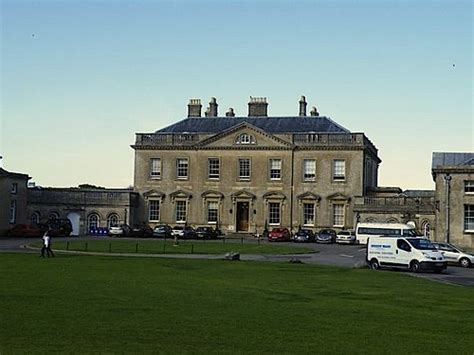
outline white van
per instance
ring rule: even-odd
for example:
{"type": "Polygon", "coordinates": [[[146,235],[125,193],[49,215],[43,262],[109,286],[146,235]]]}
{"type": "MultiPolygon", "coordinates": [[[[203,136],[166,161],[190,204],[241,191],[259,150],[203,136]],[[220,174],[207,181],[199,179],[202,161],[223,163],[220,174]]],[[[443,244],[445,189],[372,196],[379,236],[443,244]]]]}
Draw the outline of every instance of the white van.
{"type": "Polygon", "coordinates": [[[409,269],[414,272],[418,272],[422,270],[431,270],[438,273],[447,268],[447,261],[443,256],[428,239],[422,238],[386,237],[370,237],[367,242],[367,250],[366,259],[368,264],[371,269],[390,268],[398,268],[409,269]]]}
{"type": "Polygon", "coordinates": [[[412,225],[397,223],[358,223],[356,227],[356,242],[359,244],[367,244],[367,240],[369,237],[380,236],[385,236],[416,237],[417,235],[416,229],[412,225]]]}

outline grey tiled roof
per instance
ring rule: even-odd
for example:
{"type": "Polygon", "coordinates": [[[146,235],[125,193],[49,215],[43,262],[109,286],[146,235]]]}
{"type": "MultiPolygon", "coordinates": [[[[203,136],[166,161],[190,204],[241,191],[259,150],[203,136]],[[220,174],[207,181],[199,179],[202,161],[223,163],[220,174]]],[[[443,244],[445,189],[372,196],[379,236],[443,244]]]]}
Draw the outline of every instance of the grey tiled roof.
{"type": "Polygon", "coordinates": [[[176,123],[156,131],[156,133],[217,133],[223,131],[240,124],[246,122],[263,130],[270,133],[298,133],[302,132],[329,133],[351,133],[347,129],[341,126],[329,118],[321,116],[296,116],[292,117],[213,117],[187,118],[176,123]]]}
{"type": "Polygon", "coordinates": [[[432,159],[432,169],[435,169],[439,167],[448,166],[474,166],[474,153],[453,153],[433,152],[432,159]]]}

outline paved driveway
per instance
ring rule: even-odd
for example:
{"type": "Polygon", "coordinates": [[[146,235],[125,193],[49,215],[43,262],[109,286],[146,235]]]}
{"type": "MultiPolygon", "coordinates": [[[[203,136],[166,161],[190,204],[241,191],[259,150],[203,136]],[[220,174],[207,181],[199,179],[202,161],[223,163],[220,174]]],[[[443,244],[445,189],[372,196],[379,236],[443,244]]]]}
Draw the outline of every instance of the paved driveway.
{"type": "MultiPolygon", "coordinates": [[[[358,245],[316,244],[318,243],[297,244],[295,243],[277,243],[285,245],[303,245],[313,249],[318,252],[311,254],[283,255],[241,255],[241,260],[284,262],[288,262],[291,258],[296,258],[305,263],[320,264],[325,265],[347,267],[365,267],[365,248],[358,245]]],[[[442,274],[424,273],[414,274],[408,271],[407,274],[417,277],[443,282],[468,286],[474,286],[474,268],[467,269],[450,265],[442,274]]],[[[38,252],[21,248],[21,245],[39,241],[39,239],[30,239],[0,238],[0,252],[38,252]]],[[[97,237],[82,237],[80,238],[75,237],[71,238],[55,238],[55,240],[90,240],[97,239],[97,237]]],[[[184,255],[177,255],[167,254],[166,258],[179,257],[187,257],[184,255]]],[[[255,239],[245,239],[243,243],[256,243],[255,239]]],[[[194,254],[192,258],[206,258],[205,255],[194,254]]],[[[212,259],[221,258],[220,256],[213,255],[207,257],[212,259]]],[[[391,271],[373,271],[376,272],[393,272],[391,271]]],[[[268,243],[266,240],[261,243],[268,243]]],[[[405,272],[403,271],[394,271],[397,272],[405,272]]],[[[194,241],[198,243],[202,241],[194,241]]]]}

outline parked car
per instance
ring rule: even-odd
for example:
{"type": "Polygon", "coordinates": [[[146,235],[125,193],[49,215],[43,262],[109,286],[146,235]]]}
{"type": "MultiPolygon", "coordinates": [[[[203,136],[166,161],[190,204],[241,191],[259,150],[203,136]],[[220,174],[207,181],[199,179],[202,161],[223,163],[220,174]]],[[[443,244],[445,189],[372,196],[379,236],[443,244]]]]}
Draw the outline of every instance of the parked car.
{"type": "Polygon", "coordinates": [[[355,244],[356,240],[356,236],[354,231],[346,230],[341,230],[343,231],[339,231],[336,236],[336,243],[341,244],[355,244]]]}
{"type": "Polygon", "coordinates": [[[174,226],[172,229],[172,235],[173,237],[176,236],[179,238],[182,238],[184,234],[184,226],[174,226]]]}
{"type": "Polygon", "coordinates": [[[130,227],[126,224],[121,224],[119,225],[111,226],[108,231],[108,235],[112,237],[126,237],[130,235],[130,227]]]}
{"type": "Polygon", "coordinates": [[[169,225],[163,224],[156,226],[153,231],[153,236],[158,237],[167,238],[171,238],[171,235],[172,229],[169,225]]]}
{"type": "Polygon", "coordinates": [[[130,231],[130,236],[133,237],[137,237],[141,238],[146,237],[152,237],[153,235],[153,230],[149,225],[145,224],[136,224],[134,225],[133,225],[130,231]]]}
{"type": "Polygon", "coordinates": [[[322,229],[324,230],[320,230],[316,237],[316,242],[319,243],[334,243],[336,240],[336,234],[335,230],[331,229],[322,229]]]}
{"type": "Polygon", "coordinates": [[[291,234],[288,229],[289,228],[273,228],[271,232],[269,233],[268,237],[268,241],[290,241],[291,239],[291,234]]]}
{"type": "Polygon", "coordinates": [[[196,234],[197,238],[202,239],[213,239],[217,238],[217,234],[215,230],[211,227],[207,226],[202,226],[204,227],[197,227],[195,231],[196,231],[196,234]]]}
{"type": "Polygon", "coordinates": [[[451,244],[442,242],[432,242],[436,249],[440,251],[443,255],[447,262],[451,264],[459,265],[466,268],[471,267],[474,263],[474,255],[467,253],[451,244]]]}
{"type": "Polygon", "coordinates": [[[14,226],[9,230],[7,232],[7,236],[12,237],[38,237],[38,238],[42,236],[44,232],[40,227],[31,225],[21,224],[19,224],[14,226]]]}
{"type": "Polygon", "coordinates": [[[315,238],[315,236],[312,230],[306,229],[300,229],[294,236],[293,241],[296,242],[314,242],[315,238]]]}
{"type": "Polygon", "coordinates": [[[182,238],[185,239],[195,239],[197,236],[196,232],[194,228],[190,226],[185,226],[183,232],[183,234],[182,238]]]}

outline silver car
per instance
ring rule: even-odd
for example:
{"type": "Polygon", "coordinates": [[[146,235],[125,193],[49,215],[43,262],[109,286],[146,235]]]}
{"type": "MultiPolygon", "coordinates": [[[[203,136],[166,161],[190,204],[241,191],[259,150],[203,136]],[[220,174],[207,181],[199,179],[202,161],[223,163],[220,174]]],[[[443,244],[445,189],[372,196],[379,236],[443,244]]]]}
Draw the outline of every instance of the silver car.
{"type": "Polygon", "coordinates": [[[341,244],[355,244],[356,240],[355,232],[353,231],[345,230],[341,230],[343,231],[339,231],[336,236],[336,243],[341,244]]]}
{"type": "Polygon", "coordinates": [[[442,253],[444,257],[448,262],[448,263],[460,265],[461,266],[467,268],[471,267],[474,263],[474,255],[466,253],[460,249],[451,244],[442,242],[432,242],[433,245],[442,253]]]}

